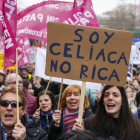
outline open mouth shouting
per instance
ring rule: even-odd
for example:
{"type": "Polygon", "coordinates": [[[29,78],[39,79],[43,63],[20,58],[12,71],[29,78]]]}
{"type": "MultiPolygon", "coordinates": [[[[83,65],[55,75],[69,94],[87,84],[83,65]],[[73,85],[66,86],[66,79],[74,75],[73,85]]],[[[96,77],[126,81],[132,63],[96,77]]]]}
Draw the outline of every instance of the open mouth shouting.
{"type": "Polygon", "coordinates": [[[14,116],[12,115],[14,114],[5,114],[5,120],[8,120],[6,121],[11,120],[12,120],[14,116]]]}
{"type": "Polygon", "coordinates": [[[74,107],[75,106],[77,105],[77,102],[70,102],[70,106],[74,107]]]}
{"type": "Polygon", "coordinates": [[[115,105],[116,104],[110,103],[108,104],[107,105],[108,109],[110,110],[114,109],[115,105]]]}

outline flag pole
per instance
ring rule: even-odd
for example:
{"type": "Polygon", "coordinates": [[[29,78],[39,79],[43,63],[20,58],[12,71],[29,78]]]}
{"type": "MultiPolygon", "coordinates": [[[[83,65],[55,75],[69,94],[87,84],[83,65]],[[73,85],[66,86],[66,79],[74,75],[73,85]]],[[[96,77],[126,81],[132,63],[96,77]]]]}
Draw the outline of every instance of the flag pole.
{"type": "Polygon", "coordinates": [[[60,106],[61,93],[62,89],[63,82],[63,78],[62,78],[60,90],[58,103],[57,110],[59,110],[60,106]]]}
{"type": "Polygon", "coordinates": [[[17,108],[17,124],[19,121],[19,104],[18,91],[18,53],[16,48],[16,94],[17,108]]]}
{"type": "Polygon", "coordinates": [[[79,109],[78,120],[80,121],[80,125],[82,122],[83,110],[84,106],[85,92],[86,86],[86,82],[82,81],[81,93],[80,102],[79,109]]]}

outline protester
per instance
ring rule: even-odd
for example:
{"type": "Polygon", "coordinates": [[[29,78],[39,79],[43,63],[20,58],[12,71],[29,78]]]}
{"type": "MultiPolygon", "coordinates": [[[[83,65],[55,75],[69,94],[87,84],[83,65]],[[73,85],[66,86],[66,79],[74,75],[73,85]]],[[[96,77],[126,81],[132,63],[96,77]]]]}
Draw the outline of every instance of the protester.
{"type": "Polygon", "coordinates": [[[28,73],[28,71],[27,66],[22,66],[21,69],[21,75],[22,79],[25,79],[32,80],[32,75],[28,73]]]}
{"type": "Polygon", "coordinates": [[[0,69],[0,88],[3,88],[4,86],[5,77],[5,73],[4,70],[0,69]]]}
{"type": "Polygon", "coordinates": [[[32,80],[33,84],[34,96],[36,96],[37,97],[40,92],[44,90],[45,90],[41,84],[40,83],[40,78],[38,77],[33,77],[33,82],[32,80]]]}
{"type": "Polygon", "coordinates": [[[126,87],[124,87],[128,101],[130,110],[134,113],[137,109],[137,108],[134,104],[135,99],[136,95],[134,92],[134,90],[133,86],[132,86],[128,84],[126,85],[124,86],[126,87]]]}
{"type": "MultiPolygon", "coordinates": [[[[23,92],[26,98],[27,106],[27,110],[26,110],[28,114],[32,114],[31,115],[35,113],[33,112],[35,112],[37,108],[36,97],[33,96],[27,93],[27,91],[24,87],[23,89],[23,84],[22,79],[18,74],[18,87],[21,88],[21,89],[23,92]]],[[[16,74],[14,73],[7,75],[5,82],[5,86],[11,85],[12,86],[16,86],[16,74]]]]}
{"type": "Polygon", "coordinates": [[[48,80],[47,79],[41,78],[40,85],[42,86],[43,90],[45,90],[48,84],[48,80]]]}
{"type": "Polygon", "coordinates": [[[28,73],[32,75],[34,71],[33,64],[31,63],[27,63],[29,64],[26,64],[28,71],[28,73]]]}
{"type": "Polygon", "coordinates": [[[132,85],[134,90],[134,94],[136,95],[140,89],[140,87],[136,79],[137,75],[136,77],[137,73],[137,72],[136,68],[133,67],[132,72],[132,80],[128,82],[130,83],[126,83],[132,85]]]}
{"type": "Polygon", "coordinates": [[[52,116],[57,107],[57,103],[52,92],[51,91],[47,91],[45,96],[44,99],[44,100],[43,99],[43,95],[44,97],[45,90],[41,92],[40,92],[38,96],[37,97],[37,105],[38,109],[36,111],[33,116],[39,119],[42,128],[47,131],[47,135],[48,133],[48,132],[52,122],[52,116]],[[42,110],[39,110],[39,108],[41,103],[42,102],[42,105],[40,109],[42,110]],[[42,101],[43,100],[43,103],[42,101]]]}
{"type": "Polygon", "coordinates": [[[52,82],[49,86],[49,90],[55,95],[59,95],[60,89],[60,83],[56,82],[52,82]]]}
{"type": "Polygon", "coordinates": [[[17,120],[17,111],[16,92],[16,88],[12,86],[7,86],[2,92],[2,94],[0,100],[0,111],[1,115],[0,126],[0,140],[27,140],[31,139],[38,140],[47,140],[47,135],[45,131],[39,127],[38,119],[35,118],[30,115],[26,114],[26,99],[24,94],[20,88],[18,88],[19,110],[19,117],[20,121],[18,123],[17,120]]]}
{"type": "Polygon", "coordinates": [[[138,92],[140,91],[140,71],[138,71],[136,75],[136,79],[138,83],[139,87],[138,92]]]}
{"type": "Polygon", "coordinates": [[[92,133],[91,131],[85,130],[82,131],[74,130],[73,131],[67,134],[62,135],[58,140],[97,140],[97,138],[95,138],[95,137],[92,133]]]}
{"type": "MultiPolygon", "coordinates": [[[[72,131],[73,130],[73,126],[76,121],[74,120],[78,118],[79,109],[81,92],[81,87],[78,85],[70,85],[68,86],[67,86],[63,93],[61,101],[60,107],[62,111],[62,114],[60,110],[55,110],[54,114],[53,115],[53,122],[51,126],[50,131],[47,138],[55,140],[56,139],[62,134],[68,133],[72,131]]],[[[88,99],[87,95],[85,95],[84,104],[83,117],[84,119],[93,114],[91,108],[90,108],[88,99]]]]}
{"type": "MultiPolygon", "coordinates": [[[[99,104],[95,115],[91,115],[90,117],[85,120],[84,125],[85,129],[90,130],[98,139],[99,140],[106,140],[110,139],[115,140],[139,140],[140,136],[140,124],[136,118],[134,117],[129,108],[127,98],[123,87],[121,87],[110,85],[106,85],[103,90],[101,97],[99,101],[99,104]]],[[[78,122],[74,124],[74,130],[83,130],[83,126],[77,121],[78,122]]]]}
{"type": "Polygon", "coordinates": [[[140,92],[138,92],[136,96],[137,108],[137,109],[134,113],[134,114],[138,119],[139,117],[139,122],[140,120],[140,92]]]}
{"type": "Polygon", "coordinates": [[[34,94],[34,90],[32,88],[32,84],[29,80],[25,79],[23,81],[23,87],[25,87],[27,91],[28,94],[33,95],[34,94]]]}

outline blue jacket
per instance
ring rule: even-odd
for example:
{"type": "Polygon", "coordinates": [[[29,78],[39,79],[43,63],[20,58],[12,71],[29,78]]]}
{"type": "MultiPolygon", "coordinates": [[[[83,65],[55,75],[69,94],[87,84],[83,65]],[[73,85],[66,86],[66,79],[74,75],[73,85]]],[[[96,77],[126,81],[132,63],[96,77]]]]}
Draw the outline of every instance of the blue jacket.
{"type": "Polygon", "coordinates": [[[50,114],[45,114],[45,113],[41,111],[40,114],[40,120],[39,121],[43,129],[46,130],[47,134],[48,132],[52,122],[52,116],[54,112],[54,109],[53,111],[52,109],[50,114]]]}

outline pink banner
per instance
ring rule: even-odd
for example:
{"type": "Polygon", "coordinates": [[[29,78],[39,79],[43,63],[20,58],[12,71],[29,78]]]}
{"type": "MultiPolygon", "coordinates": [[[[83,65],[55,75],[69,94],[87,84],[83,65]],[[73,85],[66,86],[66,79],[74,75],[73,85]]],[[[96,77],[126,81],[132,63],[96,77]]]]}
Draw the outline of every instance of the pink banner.
{"type": "Polygon", "coordinates": [[[17,35],[38,40],[46,41],[47,37],[47,29],[46,25],[49,21],[65,23],[67,24],[80,25],[86,26],[99,27],[99,25],[95,14],[93,8],[91,0],[75,0],[73,6],[73,3],[69,3],[58,1],[46,1],[30,7],[19,12],[18,15],[18,19],[17,28],[18,30],[17,35]]]}
{"type": "Polygon", "coordinates": [[[17,23],[17,0],[13,0],[9,1],[10,0],[5,0],[5,13],[9,22],[10,25],[13,33],[16,38],[17,23]]]}
{"type": "Polygon", "coordinates": [[[4,52],[4,43],[2,38],[0,34],[0,52],[4,52]]]}
{"type": "Polygon", "coordinates": [[[24,42],[25,50],[27,54],[31,53],[31,51],[30,40],[28,38],[24,38],[24,42]]]}
{"type": "Polygon", "coordinates": [[[19,12],[17,16],[18,21],[17,24],[17,36],[21,36],[38,40],[46,41],[47,33],[47,29],[46,31],[47,26],[47,22],[52,21],[54,22],[59,20],[60,17],[64,15],[65,12],[70,11],[73,7],[73,3],[69,2],[55,1],[44,1],[40,3],[29,7],[30,8],[24,9],[25,10],[19,12]]]}
{"type": "Polygon", "coordinates": [[[77,7],[76,7],[70,11],[66,13],[65,14],[62,18],[60,18],[59,22],[69,24],[77,25],[88,26],[95,27],[99,27],[98,21],[94,12],[91,0],[86,0],[83,2],[81,2],[81,5],[77,7]]]}
{"type": "MultiPolygon", "coordinates": [[[[9,24],[10,20],[15,20],[14,23],[15,21],[16,23],[16,18],[13,17],[13,13],[15,17],[15,12],[17,12],[16,9],[16,5],[17,7],[15,0],[14,2],[12,1],[7,1],[1,0],[0,7],[0,23],[1,23],[0,27],[2,32],[4,36],[4,69],[9,68],[7,67],[13,66],[16,62],[16,52],[17,44],[15,38],[15,37],[11,28],[11,24],[9,24]],[[9,7],[9,12],[8,10],[9,7]]],[[[13,30],[15,30],[15,26],[13,23],[13,30]]]]}
{"type": "Polygon", "coordinates": [[[18,50],[20,51],[18,54],[18,66],[21,66],[26,64],[30,62],[28,55],[26,52],[25,44],[26,46],[29,44],[26,43],[27,39],[22,37],[19,37],[17,41],[18,46],[18,50]]]}

